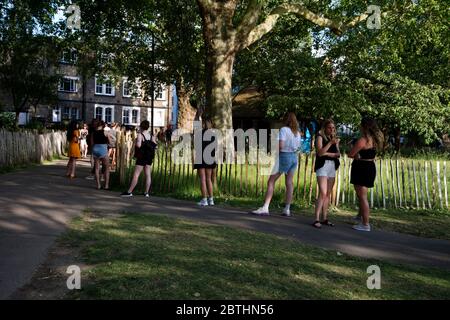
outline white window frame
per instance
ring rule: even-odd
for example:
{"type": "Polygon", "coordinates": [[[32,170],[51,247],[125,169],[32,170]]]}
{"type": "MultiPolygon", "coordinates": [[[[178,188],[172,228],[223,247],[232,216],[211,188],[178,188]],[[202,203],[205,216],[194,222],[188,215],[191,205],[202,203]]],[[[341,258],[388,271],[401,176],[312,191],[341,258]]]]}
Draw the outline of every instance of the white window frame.
{"type": "Polygon", "coordinates": [[[122,124],[127,125],[138,125],[140,124],[141,112],[141,108],[139,107],[123,107],[122,110],[122,124]],[[124,122],[124,113],[125,111],[129,111],[129,122],[127,123],[124,122]],[[133,122],[133,110],[137,111],[138,113],[136,122],[133,122]]]}
{"type": "Polygon", "coordinates": [[[63,50],[62,53],[60,61],[62,63],[70,64],[74,64],[77,60],[78,58],[78,53],[76,49],[65,49],[67,50],[63,50]],[[65,54],[69,54],[69,59],[67,60],[65,56],[65,54]]]}
{"type": "Polygon", "coordinates": [[[65,76],[61,79],[58,89],[59,92],[76,93],[78,92],[78,84],[79,78],[77,77],[65,76]],[[74,91],[68,90],[64,90],[64,87],[60,85],[62,84],[64,80],[67,80],[74,81],[74,91]]]}
{"type": "Polygon", "coordinates": [[[99,83],[98,85],[102,88],[101,92],[97,92],[97,88],[98,76],[96,76],[95,79],[95,84],[94,88],[95,92],[95,95],[111,96],[115,96],[115,87],[112,79],[108,77],[104,77],[106,82],[111,81],[111,85],[112,91],[111,89],[111,94],[107,94],[106,91],[106,83],[99,83]]]}
{"type": "Polygon", "coordinates": [[[131,89],[129,84],[128,79],[124,78],[122,82],[122,96],[127,98],[131,98],[131,89]],[[125,85],[128,84],[128,93],[130,94],[126,95],[125,92],[125,85]]]}
{"type": "Polygon", "coordinates": [[[154,97],[156,101],[166,101],[167,97],[166,96],[166,86],[162,84],[157,86],[156,86],[155,90],[154,97]],[[161,90],[161,98],[158,98],[158,92],[160,88],[161,90]]]}
{"type": "Polygon", "coordinates": [[[143,96],[143,91],[141,88],[141,84],[138,78],[137,77],[133,86],[130,86],[130,83],[128,82],[128,78],[124,77],[122,83],[122,96],[126,98],[142,98],[143,96]],[[125,94],[125,83],[128,83],[128,95],[125,94]]]}
{"type": "Polygon", "coordinates": [[[97,116],[97,109],[100,108],[102,109],[101,118],[100,120],[105,121],[103,122],[109,123],[114,122],[114,105],[107,105],[95,104],[94,107],[94,113],[93,117],[96,118],[97,116]],[[111,121],[106,121],[106,109],[109,109],[107,108],[111,108],[111,121]]]}

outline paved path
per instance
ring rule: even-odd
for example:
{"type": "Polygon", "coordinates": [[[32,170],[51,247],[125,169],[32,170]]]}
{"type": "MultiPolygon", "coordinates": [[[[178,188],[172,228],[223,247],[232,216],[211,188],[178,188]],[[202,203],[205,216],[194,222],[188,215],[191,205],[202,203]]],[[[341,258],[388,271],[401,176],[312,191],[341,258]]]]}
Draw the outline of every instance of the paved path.
{"type": "Polygon", "coordinates": [[[123,199],[116,192],[100,191],[94,189],[95,182],[84,179],[88,174],[88,162],[82,163],[77,173],[81,178],[70,180],[64,177],[66,161],[57,161],[49,165],[39,166],[18,172],[0,175],[0,299],[8,298],[15,290],[28,282],[36,269],[44,260],[48,251],[57,237],[65,230],[67,222],[87,208],[97,212],[114,213],[125,211],[165,215],[199,220],[210,223],[265,232],[298,240],[302,242],[362,257],[373,258],[396,262],[438,267],[450,269],[450,241],[426,239],[412,236],[376,230],[370,233],[355,232],[348,224],[337,224],[335,228],[323,228],[318,231],[309,225],[310,219],[299,217],[288,218],[279,216],[261,217],[254,216],[240,210],[219,207],[209,208],[199,208],[192,202],[154,197],[147,199],[142,196],[123,199]]]}

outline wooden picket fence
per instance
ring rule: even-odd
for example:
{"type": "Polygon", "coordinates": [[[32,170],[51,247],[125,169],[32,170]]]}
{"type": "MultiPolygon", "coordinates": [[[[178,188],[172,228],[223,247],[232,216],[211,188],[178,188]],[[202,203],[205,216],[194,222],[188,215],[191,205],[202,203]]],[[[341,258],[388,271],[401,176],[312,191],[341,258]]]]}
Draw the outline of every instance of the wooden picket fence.
{"type": "Polygon", "coordinates": [[[57,156],[61,156],[65,153],[67,140],[66,137],[66,133],[61,131],[54,131],[42,134],[39,134],[34,131],[24,131],[12,132],[4,130],[0,130],[0,168],[17,166],[32,163],[41,163],[46,160],[52,160],[53,157],[57,156]]]}
{"type": "MultiPolygon", "coordinates": [[[[396,159],[376,159],[377,175],[374,188],[370,189],[368,197],[371,208],[449,209],[449,202],[448,181],[450,181],[450,170],[448,170],[446,161],[406,159],[402,158],[396,159]]],[[[238,164],[236,158],[234,164],[218,164],[214,181],[217,193],[222,196],[262,198],[266,192],[268,176],[261,175],[262,166],[259,162],[250,165],[247,158],[244,164],[238,164]]],[[[152,191],[162,194],[181,193],[193,195],[199,190],[199,180],[192,164],[175,164],[171,156],[171,147],[160,143],[152,168],[152,191]]],[[[294,199],[305,206],[313,203],[318,194],[318,190],[314,170],[315,153],[299,154],[299,166],[294,178],[294,199]]],[[[337,172],[336,181],[332,194],[332,204],[337,207],[342,206],[356,206],[357,198],[353,187],[350,183],[351,161],[347,156],[342,156],[341,165],[337,172]]],[[[133,143],[136,133],[122,131],[119,135],[118,152],[118,170],[120,185],[127,185],[131,178],[134,163],[133,156],[133,143]]],[[[285,178],[284,176],[276,182],[275,193],[281,197],[284,191],[285,178]]]]}

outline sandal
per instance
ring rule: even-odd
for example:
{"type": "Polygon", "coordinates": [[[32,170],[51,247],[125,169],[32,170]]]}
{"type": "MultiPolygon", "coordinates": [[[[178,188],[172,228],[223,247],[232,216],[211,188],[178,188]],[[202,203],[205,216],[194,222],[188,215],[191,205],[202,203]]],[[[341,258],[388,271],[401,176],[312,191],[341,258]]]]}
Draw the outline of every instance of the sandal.
{"type": "Polygon", "coordinates": [[[318,221],[316,221],[311,225],[314,227],[318,229],[322,228],[321,227],[321,225],[320,221],[316,220],[318,221]]]}
{"type": "Polygon", "coordinates": [[[319,223],[323,224],[321,225],[326,225],[332,227],[334,227],[334,224],[332,223],[327,219],[319,223]]]}

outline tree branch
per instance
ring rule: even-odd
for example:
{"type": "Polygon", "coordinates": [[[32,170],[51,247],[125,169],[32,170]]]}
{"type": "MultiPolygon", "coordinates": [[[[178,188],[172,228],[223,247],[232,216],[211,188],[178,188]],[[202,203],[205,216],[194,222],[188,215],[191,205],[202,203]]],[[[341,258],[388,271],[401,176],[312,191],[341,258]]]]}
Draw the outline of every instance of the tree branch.
{"type": "Polygon", "coordinates": [[[321,27],[328,28],[334,33],[339,36],[343,34],[345,30],[349,29],[366,20],[370,16],[366,12],[354,18],[347,23],[340,21],[335,21],[314,13],[301,4],[283,4],[273,9],[263,22],[256,26],[251,31],[247,30],[247,36],[238,38],[236,39],[240,42],[236,44],[238,49],[241,50],[249,46],[257,41],[262,37],[273,29],[281,16],[291,14],[301,17],[321,27]]]}
{"type": "Polygon", "coordinates": [[[262,2],[257,0],[250,0],[245,13],[240,24],[239,25],[236,30],[236,39],[239,44],[239,40],[245,39],[248,35],[255,27],[261,15],[262,11],[262,2]]]}

